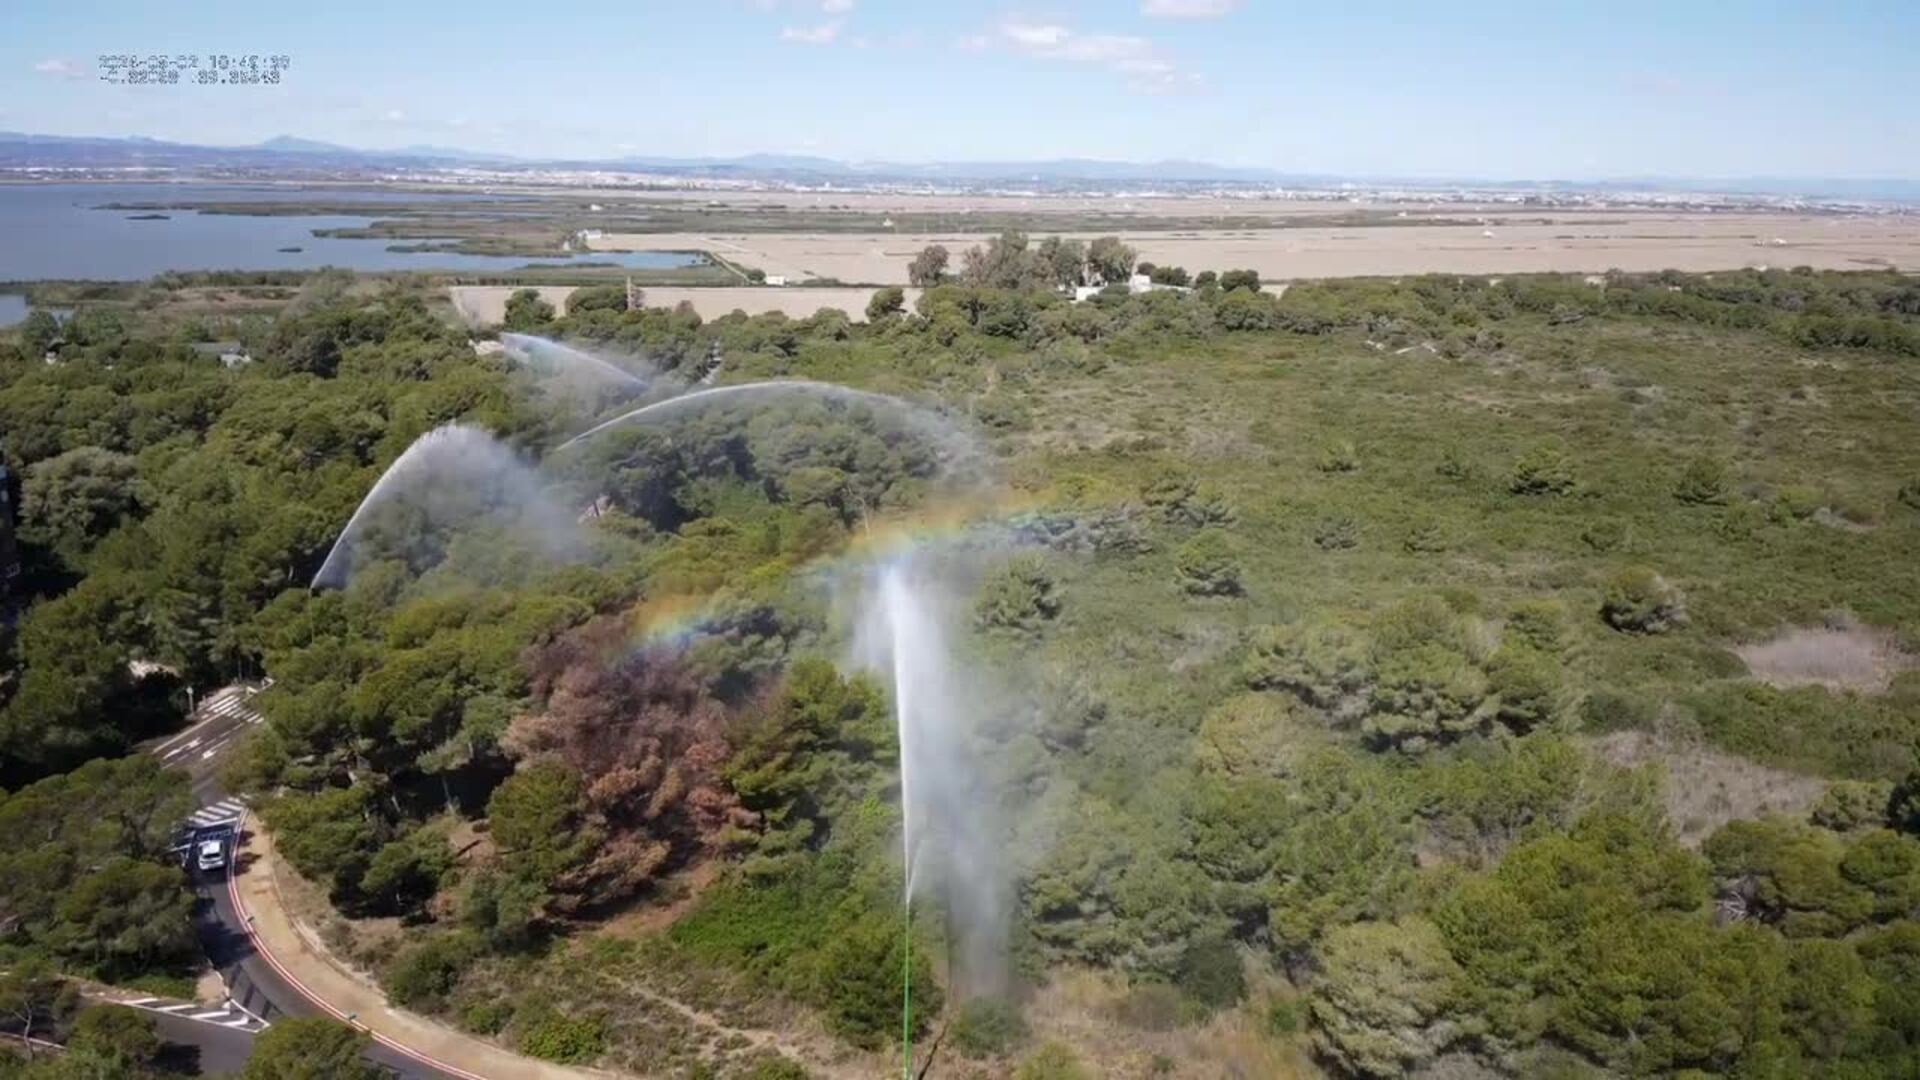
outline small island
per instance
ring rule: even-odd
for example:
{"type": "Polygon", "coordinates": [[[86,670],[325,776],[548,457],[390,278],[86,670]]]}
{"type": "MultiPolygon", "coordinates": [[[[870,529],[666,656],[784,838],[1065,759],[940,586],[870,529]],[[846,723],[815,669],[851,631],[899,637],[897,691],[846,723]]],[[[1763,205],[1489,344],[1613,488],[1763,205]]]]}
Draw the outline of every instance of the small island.
{"type": "Polygon", "coordinates": [[[162,213],[142,213],[144,214],[129,215],[127,220],[138,221],[170,220],[170,215],[162,213]]]}
{"type": "Polygon", "coordinates": [[[299,246],[287,246],[275,249],[282,253],[299,253],[304,251],[304,248],[299,246]]]}

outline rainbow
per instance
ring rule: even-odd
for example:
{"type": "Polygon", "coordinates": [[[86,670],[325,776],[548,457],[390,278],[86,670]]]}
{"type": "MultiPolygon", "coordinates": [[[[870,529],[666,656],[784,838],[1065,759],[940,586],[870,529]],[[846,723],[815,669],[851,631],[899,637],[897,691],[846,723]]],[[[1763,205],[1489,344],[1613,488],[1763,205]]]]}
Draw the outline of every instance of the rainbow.
{"type": "MultiPolygon", "coordinates": [[[[1034,508],[1042,501],[1032,496],[1001,496],[955,497],[936,507],[886,517],[864,519],[842,547],[787,566],[784,576],[789,579],[828,578],[882,563],[910,550],[937,546],[968,537],[1034,508]]],[[[730,588],[707,594],[670,594],[646,597],[629,609],[627,642],[631,651],[679,647],[709,624],[741,595],[730,588]]]]}

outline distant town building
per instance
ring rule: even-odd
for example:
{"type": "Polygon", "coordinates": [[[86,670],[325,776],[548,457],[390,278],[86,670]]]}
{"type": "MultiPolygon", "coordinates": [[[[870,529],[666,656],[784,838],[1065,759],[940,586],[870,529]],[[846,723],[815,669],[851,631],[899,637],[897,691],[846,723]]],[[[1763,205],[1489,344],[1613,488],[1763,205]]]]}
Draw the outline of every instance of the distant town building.
{"type": "Polygon", "coordinates": [[[788,282],[787,277],[783,275],[767,275],[764,280],[764,284],[770,286],[785,287],[788,282]]]}
{"type": "Polygon", "coordinates": [[[227,341],[197,342],[191,344],[191,348],[199,355],[216,358],[228,368],[235,368],[251,363],[252,358],[241,342],[234,340],[227,341]]]}

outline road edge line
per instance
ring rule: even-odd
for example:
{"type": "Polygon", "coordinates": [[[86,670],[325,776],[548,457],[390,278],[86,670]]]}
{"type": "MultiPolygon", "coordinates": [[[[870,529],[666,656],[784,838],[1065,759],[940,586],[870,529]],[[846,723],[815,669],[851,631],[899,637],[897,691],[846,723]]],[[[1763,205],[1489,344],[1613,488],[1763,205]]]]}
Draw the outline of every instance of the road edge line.
{"type": "MultiPolygon", "coordinates": [[[[230,902],[257,954],[282,978],[309,1002],[335,1018],[370,1035],[374,1041],[408,1058],[466,1080],[487,1080],[487,1078],[441,1061],[405,1046],[363,1024],[357,1024],[353,1018],[319,997],[280,962],[264,944],[253,925],[252,919],[238,892],[234,868],[235,859],[229,857],[226,876],[230,902]]],[[[244,810],[238,824],[243,829],[250,814],[244,810]]]]}

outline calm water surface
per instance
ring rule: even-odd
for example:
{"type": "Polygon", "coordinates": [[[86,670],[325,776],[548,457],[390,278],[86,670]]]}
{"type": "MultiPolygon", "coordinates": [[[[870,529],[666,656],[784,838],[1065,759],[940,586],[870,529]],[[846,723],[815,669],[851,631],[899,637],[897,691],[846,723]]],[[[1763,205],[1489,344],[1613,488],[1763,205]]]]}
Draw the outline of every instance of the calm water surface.
{"type": "MultiPolygon", "coordinates": [[[[318,238],[313,229],[364,226],[381,212],[381,204],[400,200],[442,202],[456,212],[462,203],[489,197],[480,193],[429,193],[270,188],[204,184],[152,183],[148,184],[0,184],[0,282],[56,279],[141,280],[169,270],[280,270],[335,266],[361,270],[509,270],[528,265],[567,266],[568,258],[390,252],[387,245],[417,240],[318,238]],[[304,198],[367,203],[368,214],[261,217],[165,210],[166,220],[129,220],[140,211],[96,209],[110,203],[201,201],[296,201],[304,198]]],[[[637,269],[673,268],[700,263],[699,256],[678,252],[596,252],[577,261],[611,263],[637,269]]],[[[0,325],[25,316],[15,303],[0,295],[0,325]]]]}

